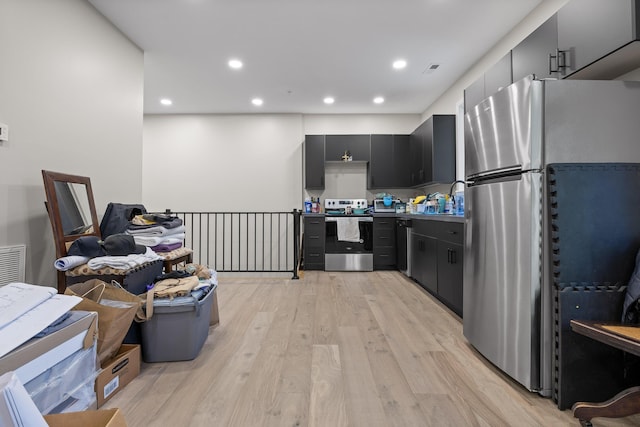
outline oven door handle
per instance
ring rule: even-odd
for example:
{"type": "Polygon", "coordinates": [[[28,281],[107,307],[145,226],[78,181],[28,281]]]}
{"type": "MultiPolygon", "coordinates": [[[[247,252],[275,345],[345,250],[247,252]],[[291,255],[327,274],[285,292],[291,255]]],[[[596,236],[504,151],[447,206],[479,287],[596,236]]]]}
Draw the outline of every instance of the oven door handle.
{"type": "Polygon", "coordinates": [[[368,217],[350,216],[344,216],[338,217],[332,216],[329,216],[325,217],[325,222],[336,222],[340,218],[353,218],[357,219],[358,222],[373,222],[373,217],[369,216],[368,217]]]}

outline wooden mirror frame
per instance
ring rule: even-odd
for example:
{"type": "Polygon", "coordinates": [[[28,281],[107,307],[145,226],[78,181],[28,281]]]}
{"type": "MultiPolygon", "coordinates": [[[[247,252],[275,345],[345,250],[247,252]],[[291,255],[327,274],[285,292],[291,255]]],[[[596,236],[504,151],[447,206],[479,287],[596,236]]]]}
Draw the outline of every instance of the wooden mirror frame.
{"type": "MultiPolygon", "coordinates": [[[[56,252],[56,258],[66,257],[68,248],[73,241],[83,236],[94,236],[101,237],[100,231],[91,184],[89,177],[80,176],[42,170],[46,199],[45,204],[52,227],[54,236],[56,252]],[[64,234],[62,219],[60,213],[60,206],[55,185],[56,182],[60,182],[85,185],[91,220],[91,226],[86,232],[79,234],[64,234]]],[[[63,292],[66,287],[65,276],[65,272],[61,271],[57,271],[58,287],[58,292],[63,292]]]]}

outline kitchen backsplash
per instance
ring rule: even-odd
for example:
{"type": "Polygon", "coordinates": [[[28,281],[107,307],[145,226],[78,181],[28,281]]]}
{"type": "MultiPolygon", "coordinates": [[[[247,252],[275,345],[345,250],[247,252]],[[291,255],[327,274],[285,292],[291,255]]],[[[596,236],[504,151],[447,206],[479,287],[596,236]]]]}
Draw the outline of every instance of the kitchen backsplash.
{"type": "Polygon", "coordinates": [[[436,184],[414,189],[393,189],[367,190],[367,162],[350,162],[346,163],[334,162],[329,162],[325,164],[325,189],[322,191],[308,191],[307,195],[314,198],[320,198],[322,203],[325,199],[348,198],[365,198],[370,202],[374,199],[376,194],[383,192],[392,194],[406,203],[410,198],[435,192],[448,193],[450,186],[449,184],[436,184]]]}

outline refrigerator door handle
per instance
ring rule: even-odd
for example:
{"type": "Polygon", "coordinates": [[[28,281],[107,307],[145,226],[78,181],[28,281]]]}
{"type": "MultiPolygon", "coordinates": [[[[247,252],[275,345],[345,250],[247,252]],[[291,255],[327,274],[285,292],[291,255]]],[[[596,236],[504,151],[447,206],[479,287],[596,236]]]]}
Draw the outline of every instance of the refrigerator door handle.
{"type": "Polygon", "coordinates": [[[470,185],[477,185],[485,181],[520,175],[523,171],[521,165],[517,165],[489,171],[482,172],[471,175],[468,176],[466,181],[470,185]]]}

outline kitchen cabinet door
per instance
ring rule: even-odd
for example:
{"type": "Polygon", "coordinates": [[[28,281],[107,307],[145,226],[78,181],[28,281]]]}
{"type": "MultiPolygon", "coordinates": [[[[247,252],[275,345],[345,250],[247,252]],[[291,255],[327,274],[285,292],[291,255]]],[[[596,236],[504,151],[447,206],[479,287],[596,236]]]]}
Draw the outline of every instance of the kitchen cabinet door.
{"type": "Polygon", "coordinates": [[[464,91],[464,102],[465,112],[467,112],[472,108],[481,102],[485,97],[485,74],[482,74],[479,78],[468,87],[464,91]]]}
{"type": "Polygon", "coordinates": [[[369,170],[368,189],[377,189],[406,188],[410,186],[410,163],[411,159],[409,151],[409,135],[371,135],[371,159],[369,165],[369,170]]]}
{"type": "Polygon", "coordinates": [[[305,140],[305,189],[324,189],[325,185],[324,181],[325,173],[325,135],[306,135],[305,140]]]}
{"type": "Polygon", "coordinates": [[[424,145],[424,150],[431,148],[431,165],[429,174],[427,176],[427,183],[452,183],[455,179],[456,144],[455,125],[455,115],[432,115],[431,139],[424,145]]]}
{"type": "MultiPolygon", "coordinates": [[[[637,25],[640,1],[636,0],[573,0],[561,8],[557,14],[558,36],[558,48],[565,52],[568,69],[566,74],[570,74],[585,67],[634,40],[638,40],[638,30],[637,25]]],[[[620,74],[610,76],[591,76],[591,78],[613,78],[620,74]]]]}
{"type": "Polygon", "coordinates": [[[556,78],[561,77],[565,74],[559,72],[557,60],[552,57],[556,55],[558,44],[558,36],[557,15],[554,15],[540,26],[515,47],[512,50],[512,65],[513,81],[516,82],[531,74],[535,74],[537,78],[556,78]]]}
{"type": "Polygon", "coordinates": [[[325,264],[325,221],[323,216],[305,216],[303,220],[304,227],[303,232],[304,239],[303,244],[303,261],[305,270],[324,270],[325,264]]]}
{"type": "Polygon", "coordinates": [[[396,254],[395,217],[374,217],[373,226],[373,255],[374,269],[378,270],[391,269],[396,269],[396,254]]]}
{"type": "Polygon", "coordinates": [[[379,188],[394,188],[395,182],[393,155],[394,153],[394,144],[393,135],[371,135],[371,158],[369,166],[369,184],[368,188],[372,189],[379,188]]]}
{"type": "Polygon", "coordinates": [[[410,164],[410,186],[416,186],[424,182],[423,159],[423,137],[422,130],[419,126],[410,136],[409,143],[410,157],[411,159],[410,164]]]}
{"type": "Polygon", "coordinates": [[[437,273],[438,295],[457,315],[462,316],[463,302],[463,247],[461,245],[439,240],[437,247],[437,273]]]}
{"type": "Polygon", "coordinates": [[[343,155],[348,151],[351,155],[353,161],[370,161],[370,135],[326,135],[325,144],[325,161],[341,161],[343,155]]]}
{"type": "Polygon", "coordinates": [[[393,158],[394,182],[394,186],[391,188],[406,188],[411,186],[411,176],[410,165],[411,161],[410,148],[410,135],[393,135],[393,158]]]}
{"type": "Polygon", "coordinates": [[[424,235],[412,233],[412,277],[424,288],[433,294],[437,295],[438,286],[437,285],[437,239],[424,235]]]}
{"type": "Polygon", "coordinates": [[[512,76],[512,63],[511,52],[509,52],[492,67],[485,72],[484,98],[488,97],[494,94],[503,88],[510,85],[513,81],[512,76]]]}

